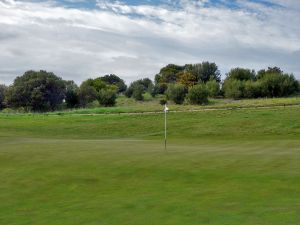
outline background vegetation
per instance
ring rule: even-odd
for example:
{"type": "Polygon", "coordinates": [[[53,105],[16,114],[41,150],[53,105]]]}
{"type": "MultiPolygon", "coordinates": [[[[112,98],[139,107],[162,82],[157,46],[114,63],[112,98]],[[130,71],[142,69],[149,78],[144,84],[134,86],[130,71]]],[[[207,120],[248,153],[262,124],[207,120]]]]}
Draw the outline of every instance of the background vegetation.
{"type": "Polygon", "coordinates": [[[116,105],[117,99],[123,96],[134,99],[136,101],[148,101],[154,98],[158,98],[163,103],[170,101],[176,104],[192,104],[204,105],[217,98],[237,99],[270,98],[279,97],[296,96],[299,92],[299,83],[292,74],[283,73],[280,68],[276,67],[270,68],[256,72],[253,70],[241,68],[234,68],[227,74],[225,79],[221,82],[221,75],[216,64],[208,62],[204,62],[197,64],[187,64],[183,66],[170,64],[162,68],[155,78],[154,83],[150,78],[145,78],[134,81],[127,87],[124,81],[118,76],[113,74],[85,80],[79,86],[73,81],[66,81],[50,72],[42,71],[27,71],[21,76],[16,78],[13,84],[8,87],[4,85],[0,85],[0,110],[6,108],[14,109],[18,111],[35,112],[45,112],[65,109],[84,108],[89,108],[95,106],[95,102],[98,102],[98,106],[111,107],[116,105]]]}

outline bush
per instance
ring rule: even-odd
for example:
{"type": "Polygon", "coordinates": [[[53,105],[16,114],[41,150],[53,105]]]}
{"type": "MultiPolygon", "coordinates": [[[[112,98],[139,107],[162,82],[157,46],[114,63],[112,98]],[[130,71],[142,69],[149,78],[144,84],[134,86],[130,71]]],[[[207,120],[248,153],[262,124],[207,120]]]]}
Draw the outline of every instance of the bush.
{"type": "Polygon", "coordinates": [[[207,82],[206,85],[209,95],[209,97],[215,97],[219,95],[220,91],[220,84],[215,80],[211,80],[207,82]]]}
{"type": "Polygon", "coordinates": [[[4,107],[5,109],[5,101],[4,103],[5,99],[5,96],[7,88],[5,85],[0,85],[0,109],[1,111],[4,107]]]}
{"type": "Polygon", "coordinates": [[[73,82],[75,81],[67,81],[66,84],[65,101],[68,108],[73,108],[78,106],[79,104],[79,90],[78,86],[73,82]]]}
{"type": "Polygon", "coordinates": [[[172,100],[173,101],[177,104],[182,104],[184,101],[185,97],[187,93],[187,90],[185,86],[181,84],[170,84],[168,87],[167,91],[167,95],[168,99],[172,100]]]}
{"type": "Polygon", "coordinates": [[[161,99],[160,101],[160,105],[164,105],[167,104],[167,100],[165,99],[161,99]]]}
{"type": "Polygon", "coordinates": [[[243,97],[244,86],[244,82],[239,80],[233,79],[228,79],[227,81],[226,79],[223,85],[223,89],[225,97],[228,98],[239,99],[243,97]]]}
{"type": "Polygon", "coordinates": [[[144,92],[144,88],[143,85],[139,84],[138,84],[133,87],[132,96],[135,100],[139,101],[143,101],[144,99],[144,95],[143,97],[144,92]]]}
{"type": "Polygon", "coordinates": [[[257,98],[262,96],[261,89],[261,83],[257,81],[256,82],[249,80],[244,83],[244,90],[243,97],[248,98],[257,98]]]}
{"type": "Polygon", "coordinates": [[[199,84],[190,88],[188,93],[187,96],[188,99],[191,104],[204,104],[208,103],[208,99],[209,91],[207,88],[208,87],[204,84],[199,84]]]}
{"type": "Polygon", "coordinates": [[[79,90],[79,102],[81,107],[86,107],[88,103],[90,103],[96,100],[97,100],[98,94],[95,88],[85,83],[82,83],[79,90]]]}
{"type": "Polygon", "coordinates": [[[227,78],[225,79],[234,79],[242,81],[250,80],[254,80],[256,79],[256,75],[254,70],[247,69],[241,68],[233,68],[235,69],[231,69],[229,73],[227,74],[227,78]]]}
{"type": "Polygon", "coordinates": [[[168,87],[167,83],[159,83],[157,84],[153,87],[153,88],[151,92],[151,95],[154,97],[159,94],[165,94],[166,91],[168,87]]]}
{"type": "Polygon", "coordinates": [[[117,94],[116,90],[108,89],[103,89],[99,91],[98,100],[99,104],[106,107],[110,106],[114,106],[116,102],[117,94]]]}

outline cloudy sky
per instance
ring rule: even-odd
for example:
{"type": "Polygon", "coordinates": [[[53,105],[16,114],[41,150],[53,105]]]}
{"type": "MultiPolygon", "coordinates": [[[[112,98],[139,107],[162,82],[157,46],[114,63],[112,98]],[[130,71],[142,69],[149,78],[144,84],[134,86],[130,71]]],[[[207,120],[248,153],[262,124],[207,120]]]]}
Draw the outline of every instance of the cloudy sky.
{"type": "Polygon", "coordinates": [[[107,74],[114,73],[120,76],[128,82],[141,77],[148,77],[153,78],[162,66],[171,63],[182,64],[206,61],[216,62],[223,75],[232,67],[245,67],[258,70],[270,66],[278,66],[287,72],[294,73],[300,80],[300,0],[140,0],[35,0],[0,0],[0,83],[10,84],[17,75],[21,75],[27,70],[32,69],[37,70],[42,69],[54,72],[65,79],[72,79],[78,83],[87,78],[107,74]]]}

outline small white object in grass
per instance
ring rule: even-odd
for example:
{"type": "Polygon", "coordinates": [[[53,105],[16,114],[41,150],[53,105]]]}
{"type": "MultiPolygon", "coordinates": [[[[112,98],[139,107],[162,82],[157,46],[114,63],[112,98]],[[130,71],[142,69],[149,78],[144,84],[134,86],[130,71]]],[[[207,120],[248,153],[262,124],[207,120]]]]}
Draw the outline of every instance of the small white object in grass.
{"type": "Polygon", "coordinates": [[[168,112],[169,110],[169,109],[165,103],[164,110],[164,112],[168,112]]]}

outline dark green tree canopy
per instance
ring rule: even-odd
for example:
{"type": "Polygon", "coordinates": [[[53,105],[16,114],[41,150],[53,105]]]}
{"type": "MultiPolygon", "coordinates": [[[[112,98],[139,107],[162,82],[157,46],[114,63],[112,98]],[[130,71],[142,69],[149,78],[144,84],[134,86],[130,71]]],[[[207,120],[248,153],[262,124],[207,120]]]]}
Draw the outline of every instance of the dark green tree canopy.
{"type": "Polygon", "coordinates": [[[8,88],[4,85],[0,85],[0,110],[4,108],[5,106],[5,97],[7,89],[8,88]]]}
{"type": "Polygon", "coordinates": [[[191,65],[186,65],[186,69],[190,72],[196,76],[199,83],[202,82],[206,83],[207,82],[210,80],[215,80],[218,82],[222,81],[221,80],[221,75],[217,65],[214,63],[206,62],[202,62],[202,63],[191,65]]]}
{"type": "Polygon", "coordinates": [[[179,72],[183,72],[185,70],[185,66],[180,66],[173,64],[168,64],[168,65],[162,68],[159,73],[155,77],[155,83],[175,83],[177,77],[176,77],[179,72]]]}
{"type": "Polygon", "coordinates": [[[235,69],[231,69],[229,73],[227,75],[226,79],[234,79],[243,81],[244,80],[254,80],[256,79],[256,75],[254,70],[247,69],[241,68],[233,68],[235,69]]]}
{"type": "Polygon", "coordinates": [[[72,108],[80,106],[79,105],[79,88],[75,83],[74,81],[66,81],[65,84],[66,88],[65,93],[65,101],[68,108],[72,108]]]}
{"type": "Polygon", "coordinates": [[[65,82],[59,77],[52,73],[41,70],[42,71],[27,71],[22,76],[15,78],[13,85],[9,87],[7,97],[7,103],[12,107],[23,107],[29,110],[38,111],[49,111],[57,109],[62,102],[65,96],[65,82]]]}
{"type": "Polygon", "coordinates": [[[119,93],[124,92],[126,91],[127,87],[125,83],[121,78],[114,74],[109,74],[111,75],[106,75],[100,78],[102,81],[109,85],[114,85],[118,87],[118,91],[119,93]]]}
{"type": "Polygon", "coordinates": [[[156,84],[160,83],[173,83],[180,82],[177,80],[181,77],[180,74],[190,74],[195,77],[195,81],[194,82],[200,83],[204,82],[205,83],[209,81],[210,80],[215,80],[218,82],[222,81],[221,80],[221,75],[217,65],[215,63],[205,62],[201,62],[203,63],[193,64],[187,64],[183,66],[176,65],[174,64],[170,64],[164,67],[160,70],[160,73],[155,76],[155,82],[156,84]]]}

